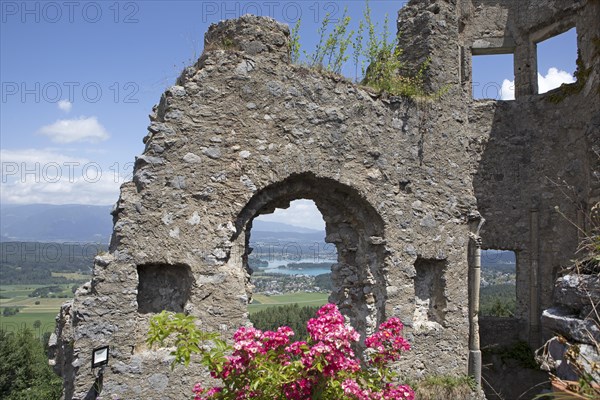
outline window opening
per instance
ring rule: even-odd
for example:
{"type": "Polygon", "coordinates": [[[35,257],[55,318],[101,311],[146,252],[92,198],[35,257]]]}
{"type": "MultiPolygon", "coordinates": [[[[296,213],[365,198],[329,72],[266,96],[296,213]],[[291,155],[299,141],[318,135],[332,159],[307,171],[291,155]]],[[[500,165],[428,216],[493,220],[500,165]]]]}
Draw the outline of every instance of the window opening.
{"type": "Polygon", "coordinates": [[[473,55],[472,62],[472,93],[475,100],[491,99],[496,100],[514,100],[514,54],[487,54],[485,55],[473,55]]]}
{"type": "Polygon", "coordinates": [[[480,315],[484,317],[514,317],[516,309],[516,256],[514,251],[489,249],[491,250],[482,250],[481,259],[480,303],[480,315]]]}
{"type": "Polygon", "coordinates": [[[577,33],[575,27],[563,33],[537,43],[538,94],[542,94],[558,87],[565,83],[567,84],[576,82],[575,74],[577,55],[577,33]]]}

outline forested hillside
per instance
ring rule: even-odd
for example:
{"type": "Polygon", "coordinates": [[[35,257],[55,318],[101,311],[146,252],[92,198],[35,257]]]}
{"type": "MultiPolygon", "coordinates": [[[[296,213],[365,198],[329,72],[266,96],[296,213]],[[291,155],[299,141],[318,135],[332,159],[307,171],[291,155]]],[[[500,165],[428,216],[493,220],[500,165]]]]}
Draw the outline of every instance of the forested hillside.
{"type": "Polygon", "coordinates": [[[81,281],[81,278],[73,279],[68,274],[91,275],[94,256],[107,250],[107,245],[90,243],[85,244],[73,243],[49,243],[27,242],[1,242],[0,247],[0,261],[1,285],[24,284],[40,284],[44,285],[68,283],[74,281],[81,281]]]}

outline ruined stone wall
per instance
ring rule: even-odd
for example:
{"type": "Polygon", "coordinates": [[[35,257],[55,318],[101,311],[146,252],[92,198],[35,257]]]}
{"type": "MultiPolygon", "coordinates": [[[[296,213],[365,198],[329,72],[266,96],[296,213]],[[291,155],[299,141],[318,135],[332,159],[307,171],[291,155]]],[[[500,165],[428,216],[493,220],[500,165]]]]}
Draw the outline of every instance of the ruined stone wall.
{"type": "MultiPolygon", "coordinates": [[[[463,42],[462,63],[462,77],[466,91],[470,90],[471,54],[514,54],[515,62],[515,96],[537,94],[537,62],[536,43],[566,31],[575,26],[578,18],[580,27],[584,29],[584,19],[589,17],[593,1],[529,0],[461,0],[459,8],[460,22],[460,36],[463,42]]],[[[587,25],[592,26],[590,19],[587,25]]]]}
{"type": "MultiPolygon", "coordinates": [[[[593,43],[600,35],[600,29],[597,23],[599,1],[561,2],[557,1],[529,2],[467,1],[462,4],[462,19],[463,65],[469,66],[471,54],[514,53],[516,101],[474,101],[469,114],[470,127],[480,135],[476,146],[481,146],[481,157],[474,182],[479,211],[486,220],[482,233],[484,248],[515,250],[517,254],[517,316],[525,323],[520,336],[535,345],[541,342],[539,321],[542,310],[552,304],[553,282],[559,269],[568,264],[577,247],[578,235],[574,226],[554,209],[558,206],[563,214],[572,221],[578,221],[580,213],[593,203],[594,191],[598,191],[598,180],[590,176],[598,157],[591,149],[599,137],[600,101],[599,49],[593,43]],[[536,43],[573,27],[577,28],[581,62],[590,71],[578,94],[559,88],[545,95],[537,95],[537,72],[536,43]]],[[[464,83],[465,93],[471,89],[470,73],[464,83]]]]}
{"type": "Polygon", "coordinates": [[[207,49],[196,65],[186,70],[176,85],[167,90],[153,114],[144,154],[137,158],[133,182],[124,184],[114,214],[115,227],[109,254],[97,258],[90,290],[78,293],[69,312],[75,315],[73,361],[77,367],[65,379],[73,381],[73,398],[83,398],[95,379],[88,367],[91,348],[104,344],[111,344],[111,360],[103,375],[103,393],[128,398],[182,398],[203,372],[197,369],[169,371],[167,350],[148,350],[144,343],[150,316],[163,309],[185,312],[198,318],[203,328],[231,335],[238,326],[247,323],[247,306],[252,288],[245,262],[250,223],[254,217],[298,198],[314,199],[326,222],[327,240],[337,246],[339,258],[332,270],[334,287],[331,298],[364,337],[386,318],[397,316],[405,322],[413,350],[406,362],[412,374],[466,372],[468,328],[467,271],[468,215],[474,209],[468,149],[459,129],[437,130],[428,122],[430,113],[439,113],[439,106],[422,106],[409,100],[379,98],[344,80],[287,63],[288,28],[266,19],[247,16],[212,27],[207,35],[207,49]]]}
{"type": "MultiPolygon", "coordinates": [[[[537,308],[528,303],[533,297],[545,304],[555,268],[574,251],[573,231],[552,209],[557,202],[569,215],[575,210],[546,178],[560,176],[580,188],[582,201],[599,192],[587,172],[594,161],[590,144],[598,139],[597,122],[590,117],[598,112],[598,58],[582,43],[585,61],[595,68],[584,91],[555,105],[546,103],[543,96],[518,97],[516,102],[472,102],[470,90],[470,56],[475,41],[489,28],[476,24],[478,6],[499,11],[499,24],[515,25],[515,11],[502,2],[411,1],[399,15],[404,62],[415,67],[430,58],[429,88],[448,91],[439,101],[425,102],[377,96],[339,77],[288,64],[288,28],[269,19],[248,16],[211,26],[207,34],[204,55],[167,90],[152,113],[145,151],[136,161],[133,182],[124,184],[114,212],[114,230],[109,253],[96,258],[92,283],[78,291],[72,304],[63,308],[60,318],[57,361],[66,383],[66,398],[81,399],[92,393],[97,371],[89,371],[91,348],[110,344],[111,359],[103,374],[103,395],[131,399],[187,397],[194,381],[206,378],[203,370],[178,368],[170,372],[168,349],[148,349],[144,342],[150,317],[161,310],[183,311],[198,318],[201,327],[230,336],[237,327],[248,323],[247,305],[253,292],[246,262],[253,218],[300,198],[313,199],[326,220],[327,240],[338,247],[338,263],[332,269],[333,289],[331,298],[364,337],[384,319],[397,315],[406,325],[406,334],[412,346],[401,367],[409,376],[467,373],[469,333],[468,249],[481,213],[486,219],[483,235],[484,247],[517,249],[519,268],[519,316],[529,329],[538,321],[537,308]]],[[[581,39],[593,34],[592,16],[598,14],[598,1],[576,2],[581,39]]]]}
{"type": "MultiPolygon", "coordinates": [[[[431,93],[447,93],[436,101],[428,103],[420,118],[421,146],[419,156],[419,165],[433,177],[446,171],[459,174],[452,177],[462,189],[462,197],[451,196],[446,200],[451,203],[459,202],[469,225],[468,233],[476,234],[480,218],[476,209],[471,206],[476,200],[472,191],[472,176],[477,155],[469,145],[474,139],[473,133],[468,128],[468,103],[464,98],[460,87],[459,38],[457,34],[459,23],[456,6],[452,2],[440,1],[410,1],[399,13],[397,24],[398,31],[403,33],[399,36],[399,45],[403,50],[401,57],[408,73],[413,73],[427,63],[426,86],[431,93]]],[[[423,348],[416,344],[401,365],[409,373],[416,371],[416,377],[443,373],[441,369],[424,361],[429,357],[437,357],[445,351],[446,342],[430,341],[426,338],[430,334],[423,332],[423,342],[428,344],[423,348]]],[[[464,244],[462,256],[462,280],[452,282],[446,278],[446,290],[447,308],[457,305],[455,296],[469,296],[469,283],[468,260],[469,235],[459,238],[464,244]]],[[[467,374],[468,353],[455,355],[450,360],[452,374],[467,374]]],[[[444,243],[444,239],[434,234],[428,238],[430,245],[419,251],[426,253],[444,248],[449,242],[444,243]]],[[[468,328],[470,312],[475,311],[463,302],[464,324],[468,328]]],[[[441,181],[434,177],[431,182],[434,188],[449,183],[448,177],[441,181]]],[[[429,192],[420,200],[426,204],[431,201],[433,193],[429,192]]],[[[416,289],[423,284],[423,280],[417,275],[414,283],[416,289]]],[[[419,169],[413,167],[408,179],[419,169]]],[[[437,259],[434,253],[424,258],[437,259]]],[[[434,269],[429,262],[422,267],[434,269]]],[[[436,284],[425,282],[434,289],[436,284]]],[[[437,269],[443,268],[443,263],[439,263],[437,269]]]]}
{"type": "Polygon", "coordinates": [[[473,107],[471,118],[475,121],[493,119],[491,125],[481,124],[479,129],[489,129],[489,137],[483,145],[482,164],[475,178],[475,192],[478,199],[478,208],[486,220],[482,233],[484,248],[514,250],[517,254],[517,318],[531,321],[540,312],[531,309],[533,296],[539,296],[539,307],[547,307],[551,304],[553,282],[558,270],[572,258],[577,245],[577,230],[554,209],[557,205],[567,217],[577,219],[577,209],[587,187],[586,164],[586,148],[582,146],[586,124],[565,118],[573,109],[566,104],[553,107],[546,103],[528,103],[524,105],[519,102],[491,103],[486,102],[473,107]],[[565,186],[564,182],[575,187],[576,194],[565,186]],[[576,197],[573,201],[568,196],[576,197]]]}

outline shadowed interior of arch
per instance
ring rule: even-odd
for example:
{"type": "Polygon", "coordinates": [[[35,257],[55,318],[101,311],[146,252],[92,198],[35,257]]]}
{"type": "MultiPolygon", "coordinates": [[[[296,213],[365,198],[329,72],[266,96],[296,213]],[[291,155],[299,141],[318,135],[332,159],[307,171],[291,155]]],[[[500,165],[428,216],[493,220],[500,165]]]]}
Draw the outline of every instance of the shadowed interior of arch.
{"type": "Polygon", "coordinates": [[[287,208],[292,200],[307,199],[313,201],[324,219],[326,234],[325,241],[335,246],[338,258],[331,268],[331,292],[329,302],[335,303],[362,337],[374,331],[378,323],[385,318],[385,286],[386,258],[383,220],[375,210],[360,193],[348,186],[331,179],[317,177],[311,173],[293,175],[280,182],[268,186],[256,193],[240,213],[236,222],[236,232],[232,241],[243,241],[242,264],[247,273],[246,291],[250,302],[253,295],[253,286],[251,282],[252,271],[249,264],[252,252],[250,244],[251,231],[255,218],[260,215],[272,213],[276,208],[287,208]]]}

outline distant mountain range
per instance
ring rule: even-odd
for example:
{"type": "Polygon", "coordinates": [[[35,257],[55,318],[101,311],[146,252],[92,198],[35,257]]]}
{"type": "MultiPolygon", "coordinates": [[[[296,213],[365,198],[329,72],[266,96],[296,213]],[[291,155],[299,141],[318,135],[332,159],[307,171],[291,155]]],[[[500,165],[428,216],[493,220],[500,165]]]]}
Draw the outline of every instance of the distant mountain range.
{"type": "Polygon", "coordinates": [[[279,222],[264,221],[257,219],[253,221],[252,231],[271,232],[292,232],[312,234],[317,233],[323,233],[323,231],[307,228],[279,222]]]}
{"type": "MultiPolygon", "coordinates": [[[[28,242],[68,242],[108,244],[112,230],[111,206],[67,205],[55,205],[37,204],[35,205],[10,205],[0,207],[0,241],[5,242],[13,241],[28,242]]],[[[256,249],[254,255],[267,251],[274,254],[285,252],[302,252],[302,254],[314,254],[316,248],[321,253],[335,252],[335,247],[324,243],[325,232],[278,222],[263,221],[258,219],[253,222],[251,234],[251,246],[256,249]]],[[[484,250],[482,254],[482,268],[515,273],[515,253],[510,251],[484,250]]]]}
{"type": "MultiPolygon", "coordinates": [[[[0,209],[0,241],[49,242],[81,242],[108,243],[112,232],[112,225],[111,206],[63,205],[33,204],[35,205],[3,205],[0,209]]],[[[256,220],[253,224],[251,241],[315,241],[322,242],[326,232],[278,222],[256,220]]]]}
{"type": "Polygon", "coordinates": [[[266,243],[288,243],[292,242],[307,243],[324,243],[325,233],[326,232],[318,230],[301,227],[283,223],[259,220],[255,220],[252,227],[250,239],[251,243],[261,242],[266,243]]]}
{"type": "Polygon", "coordinates": [[[33,204],[35,205],[3,205],[0,209],[0,241],[49,242],[81,242],[108,243],[112,232],[112,225],[111,206],[66,205],[33,204]]]}
{"type": "Polygon", "coordinates": [[[511,251],[501,250],[482,250],[481,255],[481,266],[483,270],[493,270],[505,273],[516,273],[516,256],[515,252],[511,251]]]}

